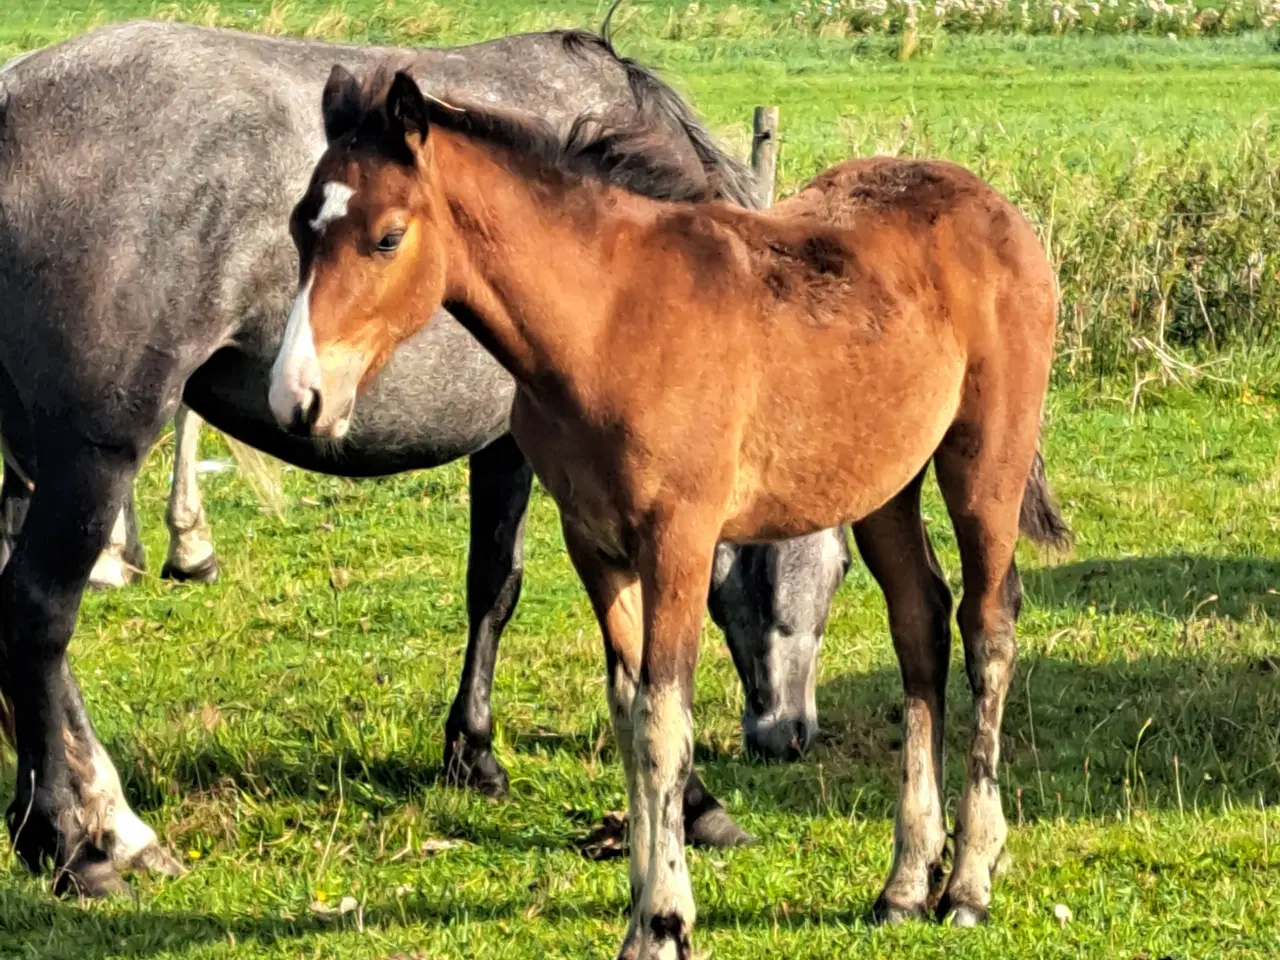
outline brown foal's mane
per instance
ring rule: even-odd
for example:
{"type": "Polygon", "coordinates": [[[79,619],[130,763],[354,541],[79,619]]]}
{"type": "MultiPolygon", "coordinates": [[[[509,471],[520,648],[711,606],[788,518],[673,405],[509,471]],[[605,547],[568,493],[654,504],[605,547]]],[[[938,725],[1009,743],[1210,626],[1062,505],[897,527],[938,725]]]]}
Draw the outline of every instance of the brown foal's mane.
{"type": "MultiPolygon", "coordinates": [[[[742,202],[737,190],[726,187],[723,154],[707,155],[705,144],[690,144],[699,163],[694,171],[671,143],[671,130],[662,124],[663,115],[680,123],[686,135],[689,131],[679,118],[673,118],[663,105],[637,95],[634,109],[615,108],[603,114],[592,112],[577,116],[563,136],[549,123],[535,116],[455,99],[446,93],[438,96],[424,92],[430,125],[500,149],[529,175],[564,182],[566,177],[602,182],[641,196],[672,201],[705,202],[720,199],[742,202]]],[[[339,143],[352,149],[372,149],[392,159],[410,163],[412,157],[403,141],[392,133],[386,107],[387,96],[397,68],[393,63],[383,63],[362,83],[360,113],[339,143]]],[[[729,161],[726,167],[732,176],[737,165],[729,161]]]]}

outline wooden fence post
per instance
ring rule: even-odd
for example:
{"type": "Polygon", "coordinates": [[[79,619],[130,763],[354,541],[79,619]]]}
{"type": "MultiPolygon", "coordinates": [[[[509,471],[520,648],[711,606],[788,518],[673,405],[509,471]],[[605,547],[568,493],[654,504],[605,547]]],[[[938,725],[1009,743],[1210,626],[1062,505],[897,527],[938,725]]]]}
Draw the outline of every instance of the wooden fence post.
{"type": "Polygon", "coordinates": [[[751,157],[751,167],[756,177],[760,199],[763,207],[769,207],[773,201],[775,185],[778,141],[777,137],[779,114],[778,107],[756,106],[754,112],[751,157]]]}

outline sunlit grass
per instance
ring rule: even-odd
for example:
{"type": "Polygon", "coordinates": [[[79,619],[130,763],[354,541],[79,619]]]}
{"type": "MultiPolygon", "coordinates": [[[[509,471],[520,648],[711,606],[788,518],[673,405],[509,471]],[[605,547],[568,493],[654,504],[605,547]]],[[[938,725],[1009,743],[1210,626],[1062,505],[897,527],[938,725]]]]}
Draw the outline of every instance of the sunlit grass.
{"type": "MultiPolygon", "coordinates": [[[[505,640],[495,696],[499,754],[512,771],[512,798],[490,802],[436,784],[443,718],[459,671],[464,626],[465,470],[460,466],[385,481],[352,482],[286,471],[287,513],[266,515],[234,471],[205,479],[225,572],[217,587],[174,587],[149,577],[136,589],[87,598],[73,655],[90,707],[140,809],[193,869],[183,880],[139,883],[137,901],[82,907],[54,903],[12,863],[0,887],[0,955],[24,957],[351,957],[580,955],[606,953],[620,934],[627,895],[624,864],[583,861],[571,846],[593,820],[624,803],[603,697],[600,647],[587,603],[564,558],[551,503],[539,492],[530,521],[525,597],[505,640]],[[321,917],[311,907],[319,896],[333,906],[352,896],[363,912],[321,917]]],[[[1076,554],[1054,560],[1022,548],[1027,604],[1021,626],[1022,659],[1006,716],[1002,781],[1013,836],[990,930],[967,933],[923,925],[883,931],[868,926],[868,911],[888,864],[900,758],[900,689],[879,594],[860,565],[839,593],[822,658],[820,743],[802,765],[758,766],[739,756],[740,693],[721,639],[708,627],[697,685],[698,760],[710,784],[765,842],[752,850],[692,856],[702,921],[698,944],[718,957],[827,956],[838,950],[869,956],[1153,956],[1259,956],[1280,932],[1274,897],[1280,830],[1280,700],[1276,616],[1280,616],[1278,398],[1267,393],[1150,388],[1132,411],[1126,384],[1102,390],[1058,389],[1047,415],[1047,461],[1079,539],[1076,554]],[[1060,903],[1075,917],[1061,930],[1051,912],[1060,903]]],[[[971,706],[958,658],[950,685],[948,798],[954,806],[971,706]]],[[[157,453],[139,485],[150,556],[161,556],[165,458],[157,453]]],[[[944,512],[931,490],[925,513],[953,584],[958,566],[944,512]]],[[[212,438],[205,455],[228,456],[212,438]]]]}
{"type": "MultiPolygon", "coordinates": [[[[1278,314],[1272,116],[1280,85],[1269,35],[1196,38],[954,35],[923,22],[909,58],[900,33],[858,33],[837,3],[824,24],[793,22],[799,3],[625,4],[615,20],[622,50],[659,65],[740,155],[755,102],[782,107],[782,191],[846,156],[873,151],[944,156],[971,165],[1021,203],[1045,238],[1064,284],[1063,342],[1045,426],[1048,467],[1080,540],[1069,558],[1020,553],[1026,588],[1021,664],[1005,720],[1003,780],[1012,854],[988,929],[962,932],[929,925],[873,930],[867,915],[889,862],[900,759],[900,687],[878,591],[858,564],[838,596],[822,657],[820,742],[804,764],[758,767],[739,756],[740,690],[720,637],[707,628],[697,684],[698,761],[710,784],[763,845],[690,859],[700,910],[697,947],[719,957],[1262,957],[1275,951],[1280,787],[1280,515],[1280,364],[1271,345],[1278,314]]],[[[86,906],[60,903],[0,853],[0,956],[25,958],[570,957],[609,955],[624,928],[625,866],[582,860],[571,841],[624,800],[604,702],[599,639],[585,599],[564,557],[552,504],[538,493],[529,523],[526,587],[497,672],[498,752],[512,773],[512,798],[493,803],[437,784],[443,720],[461,666],[467,508],[464,465],[433,472],[361,484],[286,471],[284,515],[267,514],[235,471],[203,478],[224,572],[217,587],[172,587],[151,576],[131,591],[87,597],[72,654],[91,710],[139,809],[193,870],[179,881],[138,881],[136,899],[86,906]]],[[[0,22],[0,57],[124,16],[149,15],[351,42],[455,44],[517,29],[599,24],[600,3],[292,1],[235,4],[14,0],[0,22]]],[[[138,490],[153,571],[162,557],[167,446],[146,467],[138,490]]],[[[953,811],[971,709],[958,650],[949,689],[949,803],[953,811]]],[[[932,491],[925,510],[952,582],[959,567],[944,513],[932,491]]],[[[207,438],[205,455],[228,458],[219,440],[207,438]]]]}

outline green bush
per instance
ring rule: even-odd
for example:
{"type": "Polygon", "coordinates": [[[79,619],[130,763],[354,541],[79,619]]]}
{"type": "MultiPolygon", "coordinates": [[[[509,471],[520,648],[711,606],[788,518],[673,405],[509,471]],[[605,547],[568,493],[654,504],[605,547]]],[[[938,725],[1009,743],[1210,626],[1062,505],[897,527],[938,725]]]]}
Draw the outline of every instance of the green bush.
{"type": "Polygon", "coordinates": [[[1056,269],[1060,288],[1061,372],[1077,375],[1104,375],[1130,371],[1147,356],[1165,354],[1196,363],[1233,350],[1266,348],[1280,337],[1280,140],[1262,123],[1240,137],[1234,149],[1192,141],[1157,152],[1136,151],[1131,157],[1079,158],[1059,142],[1041,147],[1035,138],[1013,133],[1003,137],[983,128],[972,140],[935,138],[925,123],[917,133],[906,119],[891,138],[887,122],[845,124],[847,151],[852,155],[883,153],[948,158],[964,164],[1005,193],[1033,222],[1056,269]]]}
{"type": "Polygon", "coordinates": [[[823,35],[841,35],[847,33],[905,33],[914,28],[942,30],[948,33],[1019,33],[1037,35],[1056,35],[1074,33],[1173,35],[1177,37],[1230,34],[1270,27],[1280,21],[1280,4],[1274,0],[1230,1],[1223,5],[1194,0],[1172,5],[1164,0],[1020,0],[936,0],[922,3],[915,0],[804,0],[794,10],[791,21],[795,27],[823,35]]]}

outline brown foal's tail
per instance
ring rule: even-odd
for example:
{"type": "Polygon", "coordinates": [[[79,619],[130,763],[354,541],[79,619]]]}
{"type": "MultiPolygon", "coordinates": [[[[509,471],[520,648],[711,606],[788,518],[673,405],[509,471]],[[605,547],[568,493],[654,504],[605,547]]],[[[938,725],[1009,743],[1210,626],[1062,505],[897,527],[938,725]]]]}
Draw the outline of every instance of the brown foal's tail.
{"type": "Polygon", "coordinates": [[[1020,510],[1019,527],[1022,534],[1038,545],[1061,550],[1068,550],[1073,542],[1073,534],[1063,517],[1050,489],[1042,456],[1038,448],[1028,477],[1020,510]]]}

